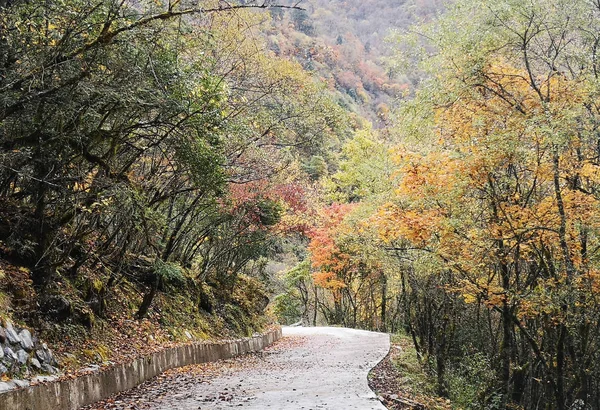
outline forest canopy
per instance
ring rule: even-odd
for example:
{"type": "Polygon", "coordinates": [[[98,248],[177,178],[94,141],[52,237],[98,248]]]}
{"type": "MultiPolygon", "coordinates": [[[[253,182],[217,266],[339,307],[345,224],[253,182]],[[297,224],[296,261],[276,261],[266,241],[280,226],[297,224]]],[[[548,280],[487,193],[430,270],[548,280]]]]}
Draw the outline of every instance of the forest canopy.
{"type": "Polygon", "coordinates": [[[321,224],[313,234],[309,248],[315,286],[330,290],[336,320],[344,324],[380,329],[400,326],[408,331],[423,362],[437,378],[438,393],[467,408],[596,408],[598,401],[598,269],[598,76],[599,6],[593,1],[505,1],[457,1],[440,16],[407,30],[396,30],[389,39],[397,51],[386,58],[390,70],[419,76],[415,89],[392,108],[392,127],[370,132],[371,143],[381,147],[384,157],[372,148],[353,159],[357,140],[345,141],[339,171],[324,184],[342,204],[325,205],[321,224]]]}
{"type": "MultiPolygon", "coordinates": [[[[92,325],[96,319],[114,314],[106,302],[124,297],[120,292],[133,285],[144,297],[129,295],[137,318],[145,318],[158,292],[170,290],[190,294],[190,301],[200,311],[212,313],[215,300],[238,309],[241,302],[231,300],[239,275],[259,274],[279,232],[285,231],[280,220],[300,207],[302,172],[296,172],[299,156],[318,152],[325,142],[342,132],[342,110],[333,103],[324,86],[310,77],[297,63],[271,55],[260,32],[268,16],[252,9],[265,7],[257,3],[234,5],[208,1],[200,5],[180,3],[140,3],[68,0],[57,2],[8,2],[0,4],[0,143],[3,149],[0,158],[0,237],[3,259],[29,274],[27,279],[11,277],[6,289],[32,294],[8,309],[23,315],[30,309],[55,312],[61,318],[92,325]]],[[[241,307],[246,314],[262,313],[267,295],[260,292],[260,303],[241,307]]]]}
{"type": "MultiPolygon", "coordinates": [[[[438,395],[464,409],[597,409],[600,402],[600,321],[598,299],[600,288],[600,196],[599,83],[600,2],[588,0],[335,1],[166,3],[63,0],[56,2],[0,1],[0,253],[3,270],[0,303],[8,314],[41,329],[53,327],[37,320],[45,310],[55,312],[47,321],[74,324],[93,334],[98,321],[113,324],[119,314],[176,328],[184,315],[213,321],[196,327],[250,334],[267,321],[265,311],[281,323],[326,324],[408,334],[438,395]]],[[[66,326],[47,336],[59,339],[66,326]]]]}

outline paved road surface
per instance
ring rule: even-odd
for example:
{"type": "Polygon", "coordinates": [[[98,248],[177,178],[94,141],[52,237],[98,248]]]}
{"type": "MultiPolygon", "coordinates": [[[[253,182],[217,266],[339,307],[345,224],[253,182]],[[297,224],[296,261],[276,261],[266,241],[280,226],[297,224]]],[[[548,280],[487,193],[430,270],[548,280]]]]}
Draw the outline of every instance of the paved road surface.
{"type": "Polygon", "coordinates": [[[284,338],[261,354],[216,363],[213,367],[214,372],[207,377],[206,373],[192,370],[149,382],[115,399],[109,404],[89,408],[138,409],[216,410],[238,408],[258,410],[273,409],[384,410],[385,408],[368,387],[367,374],[389,351],[389,337],[385,334],[350,329],[321,327],[313,328],[284,328],[284,338]]]}

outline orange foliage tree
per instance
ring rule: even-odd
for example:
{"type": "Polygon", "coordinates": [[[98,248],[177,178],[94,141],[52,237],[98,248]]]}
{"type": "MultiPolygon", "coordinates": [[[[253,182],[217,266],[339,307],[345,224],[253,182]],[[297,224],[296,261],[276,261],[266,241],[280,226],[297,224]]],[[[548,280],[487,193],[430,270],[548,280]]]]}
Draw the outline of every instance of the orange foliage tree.
{"type": "MultiPolygon", "coordinates": [[[[574,41],[584,35],[561,23],[560,12],[574,19],[581,10],[567,10],[561,2],[555,2],[553,12],[540,16],[541,1],[521,7],[508,1],[502,4],[520,9],[521,16],[484,1],[478,6],[461,3],[462,13],[466,7],[479,17],[466,32],[438,39],[439,55],[428,62],[434,71],[430,84],[440,94],[433,96],[427,89],[416,99],[425,106],[426,115],[418,119],[408,110],[404,111],[407,132],[427,134],[420,143],[411,140],[397,149],[396,160],[400,182],[395,191],[396,198],[381,209],[373,219],[388,247],[410,258],[422,277],[414,282],[415,300],[430,300],[431,285],[444,290],[438,297],[437,323],[413,306],[407,314],[411,326],[422,329],[424,320],[430,322],[425,332],[414,329],[415,340],[422,353],[435,356],[440,393],[447,394],[449,386],[443,372],[474,351],[485,353],[495,375],[484,390],[492,391],[501,408],[546,406],[562,409],[578,404],[598,403],[599,392],[591,380],[600,375],[600,368],[589,364],[596,361],[600,338],[595,326],[598,321],[598,251],[600,231],[598,185],[599,156],[597,140],[598,103],[593,66],[581,62],[577,69],[567,69],[580,51],[551,42],[559,34],[574,41]],[[556,54],[551,64],[540,53],[542,43],[556,54]],[[544,27],[531,35],[531,26],[544,27]],[[494,48],[500,43],[511,46],[494,48]]],[[[448,30],[459,15],[450,13],[441,30],[448,30]]],[[[481,406],[489,404],[490,397],[478,397],[481,406]]]]}
{"type": "Polygon", "coordinates": [[[335,323],[342,323],[342,289],[348,287],[350,274],[354,268],[352,264],[351,255],[343,251],[336,243],[336,234],[344,219],[353,208],[351,204],[334,204],[322,210],[320,223],[310,234],[311,239],[308,249],[311,255],[312,265],[315,270],[313,278],[316,285],[328,290],[333,294],[335,311],[330,319],[335,323]]]}

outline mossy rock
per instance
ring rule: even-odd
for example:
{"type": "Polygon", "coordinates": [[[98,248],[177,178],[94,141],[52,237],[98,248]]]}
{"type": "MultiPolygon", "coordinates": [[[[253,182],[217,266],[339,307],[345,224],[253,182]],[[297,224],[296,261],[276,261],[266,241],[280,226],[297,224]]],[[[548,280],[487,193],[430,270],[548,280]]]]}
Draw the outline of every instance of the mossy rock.
{"type": "Polygon", "coordinates": [[[101,344],[89,349],[83,349],[82,352],[87,359],[91,361],[100,363],[105,362],[111,357],[111,351],[106,345],[101,344]]]}

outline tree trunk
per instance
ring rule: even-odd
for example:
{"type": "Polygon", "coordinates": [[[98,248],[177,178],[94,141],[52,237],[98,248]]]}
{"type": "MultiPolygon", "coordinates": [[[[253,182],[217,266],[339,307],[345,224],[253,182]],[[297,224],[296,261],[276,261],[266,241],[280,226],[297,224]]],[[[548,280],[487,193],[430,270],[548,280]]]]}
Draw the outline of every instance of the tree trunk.
{"type": "Polygon", "coordinates": [[[386,275],[382,272],[381,279],[381,325],[380,329],[382,332],[386,332],[387,328],[386,324],[387,316],[387,279],[386,275]]]}
{"type": "Polygon", "coordinates": [[[137,318],[141,320],[146,316],[149,309],[159,287],[160,283],[160,279],[157,275],[151,286],[149,290],[145,295],[136,315],[137,318]]]}
{"type": "Polygon", "coordinates": [[[34,284],[39,287],[43,287],[49,282],[50,273],[47,265],[48,259],[48,252],[49,244],[48,229],[45,212],[46,208],[46,197],[48,188],[44,180],[48,171],[42,160],[38,159],[39,163],[36,167],[36,171],[37,179],[39,180],[35,194],[35,208],[34,219],[36,223],[35,265],[32,271],[32,279],[34,284]]]}
{"type": "Polygon", "coordinates": [[[318,311],[317,307],[318,303],[318,289],[317,287],[313,285],[314,291],[314,306],[313,319],[313,323],[312,323],[316,328],[317,322],[317,315],[318,311]]]}

